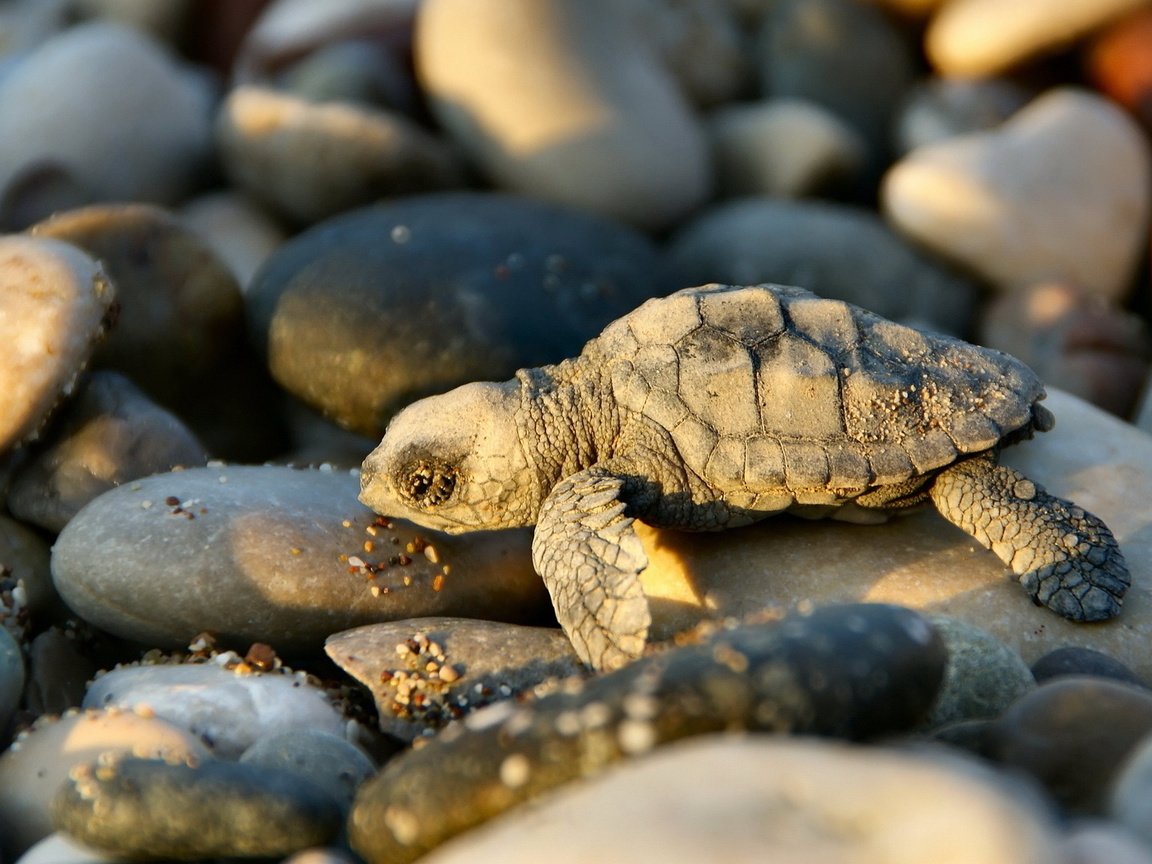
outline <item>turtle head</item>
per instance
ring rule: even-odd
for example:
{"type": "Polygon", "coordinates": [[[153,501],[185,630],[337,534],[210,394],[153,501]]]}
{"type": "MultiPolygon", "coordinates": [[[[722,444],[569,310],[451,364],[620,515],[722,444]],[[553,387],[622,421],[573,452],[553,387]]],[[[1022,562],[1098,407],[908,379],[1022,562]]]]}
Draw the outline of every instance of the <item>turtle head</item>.
{"type": "Polygon", "coordinates": [[[469,383],[450,392],[420,400],[403,409],[390,423],[381,442],[362,464],[360,500],[378,513],[408,519],[426,527],[452,532],[533,525],[541,497],[525,457],[516,425],[520,385],[515,381],[503,383],[469,383]]]}

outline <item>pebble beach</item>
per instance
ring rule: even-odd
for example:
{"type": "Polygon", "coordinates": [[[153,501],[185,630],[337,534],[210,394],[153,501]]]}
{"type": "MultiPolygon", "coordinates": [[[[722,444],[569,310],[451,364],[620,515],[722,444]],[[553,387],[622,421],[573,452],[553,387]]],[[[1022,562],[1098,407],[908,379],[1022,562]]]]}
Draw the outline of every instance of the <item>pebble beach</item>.
{"type": "Polygon", "coordinates": [[[0,4],[0,864],[256,860],[297,864],[778,861],[788,864],[1152,864],[1152,3],[1141,0],[11,0],[0,4]],[[998,558],[930,508],[872,525],[783,515],[724,532],[688,533],[636,523],[649,564],[640,577],[653,618],[644,655],[615,671],[593,672],[577,657],[533,565],[532,528],[442,534],[361,503],[361,466],[397,412],[417,399],[562,360],[644,301],[706,283],[789,285],[1018,356],[1043,379],[1056,428],[1005,449],[1000,461],[1106,522],[1124,553],[1132,584],[1115,619],[1075,624],[1032,602],[998,558]]]}

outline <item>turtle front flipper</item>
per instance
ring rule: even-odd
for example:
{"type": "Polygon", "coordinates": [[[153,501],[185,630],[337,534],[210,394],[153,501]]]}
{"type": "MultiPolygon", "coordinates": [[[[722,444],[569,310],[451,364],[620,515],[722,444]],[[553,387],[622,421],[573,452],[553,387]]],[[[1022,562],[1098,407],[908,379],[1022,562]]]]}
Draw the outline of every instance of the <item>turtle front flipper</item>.
{"type": "Polygon", "coordinates": [[[1106,620],[1118,614],[1131,577],[1114,536],[1099,518],[1068,501],[1052,495],[1016,471],[997,464],[991,455],[965,460],[939,473],[929,492],[939,513],[994,552],[1017,576],[1027,592],[1037,602],[1071,620],[1081,622],[1106,620]]]}
{"type": "Polygon", "coordinates": [[[582,661],[597,669],[616,669],[642,654],[651,620],[648,602],[638,578],[649,562],[621,497],[626,479],[602,467],[594,466],[562,480],[544,501],[533,537],[533,563],[550,593],[558,619],[582,661]]]}

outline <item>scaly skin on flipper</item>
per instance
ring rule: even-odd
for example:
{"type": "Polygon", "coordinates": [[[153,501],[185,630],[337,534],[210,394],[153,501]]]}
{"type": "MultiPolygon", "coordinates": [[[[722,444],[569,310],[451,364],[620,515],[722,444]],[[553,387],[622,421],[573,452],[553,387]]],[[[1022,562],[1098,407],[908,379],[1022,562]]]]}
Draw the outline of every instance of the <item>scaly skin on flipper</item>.
{"type": "Polygon", "coordinates": [[[651,620],[648,602],[638,578],[649,562],[621,498],[624,479],[603,467],[595,466],[563,480],[548,496],[541,510],[533,540],[533,564],[548,588],[559,621],[582,660],[597,669],[617,669],[642,653],[651,620]]]}
{"type": "Polygon", "coordinates": [[[929,493],[939,513],[990,549],[1016,574],[1026,591],[1035,601],[1071,620],[1088,622],[1105,620],[1118,614],[1123,597],[1131,583],[1127,567],[1113,535],[1100,519],[1070,502],[1050,494],[1017,471],[997,464],[991,456],[981,456],[958,463],[938,474],[929,493]]]}

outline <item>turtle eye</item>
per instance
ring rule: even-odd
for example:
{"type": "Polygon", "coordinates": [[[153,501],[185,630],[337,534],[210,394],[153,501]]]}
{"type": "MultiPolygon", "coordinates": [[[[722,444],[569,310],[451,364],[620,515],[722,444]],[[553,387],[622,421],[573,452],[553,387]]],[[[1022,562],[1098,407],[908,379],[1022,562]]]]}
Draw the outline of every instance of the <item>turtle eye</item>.
{"type": "Polygon", "coordinates": [[[400,491],[409,502],[421,508],[428,508],[438,506],[450,498],[456,486],[456,473],[454,469],[425,462],[419,462],[409,471],[400,491]]]}

